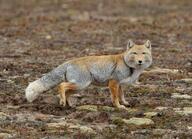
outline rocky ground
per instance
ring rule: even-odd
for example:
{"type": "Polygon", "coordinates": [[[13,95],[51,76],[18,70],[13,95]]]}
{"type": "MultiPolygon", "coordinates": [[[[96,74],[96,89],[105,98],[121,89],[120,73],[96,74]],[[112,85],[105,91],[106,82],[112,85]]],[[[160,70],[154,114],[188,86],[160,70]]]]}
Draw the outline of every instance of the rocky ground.
{"type": "Polygon", "coordinates": [[[0,0],[0,138],[12,138],[35,139],[39,138],[48,139],[75,138],[95,138],[99,139],[106,138],[132,138],[137,139],[160,138],[169,139],[173,138],[188,139],[192,138],[192,26],[192,2],[188,0],[183,1],[179,0],[104,0],[83,0],[26,0],[0,0]],[[28,103],[24,96],[24,90],[29,82],[33,81],[63,62],[72,58],[90,55],[113,54],[123,52],[126,48],[127,39],[132,39],[138,43],[142,43],[144,40],[148,39],[152,41],[153,60],[154,60],[152,67],[142,74],[140,78],[140,85],[128,86],[123,86],[126,93],[126,98],[132,106],[124,110],[119,110],[112,107],[109,92],[107,88],[91,87],[74,95],[71,99],[73,103],[73,108],[59,106],[56,88],[42,94],[37,100],[32,103],[28,103]]]}

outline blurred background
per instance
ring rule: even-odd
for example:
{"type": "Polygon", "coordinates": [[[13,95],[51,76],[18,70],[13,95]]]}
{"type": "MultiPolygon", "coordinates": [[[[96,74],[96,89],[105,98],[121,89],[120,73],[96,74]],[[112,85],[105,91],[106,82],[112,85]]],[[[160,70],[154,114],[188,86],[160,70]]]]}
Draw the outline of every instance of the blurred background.
{"type": "MultiPolygon", "coordinates": [[[[109,112],[102,112],[87,114],[87,112],[80,112],[73,109],[62,108],[53,99],[53,94],[57,94],[56,91],[50,91],[46,94],[43,94],[41,98],[32,104],[28,104],[24,97],[24,90],[28,83],[38,78],[58,65],[69,59],[90,55],[115,54],[123,52],[126,48],[127,40],[130,39],[139,44],[151,39],[154,63],[149,70],[158,69],[158,73],[143,74],[140,81],[147,86],[143,88],[134,87],[130,88],[130,94],[127,94],[127,98],[140,113],[142,118],[142,112],[153,110],[158,106],[171,107],[172,110],[163,112],[162,116],[153,118],[156,123],[145,130],[153,131],[146,135],[130,134],[130,137],[154,137],[153,130],[160,128],[177,130],[176,135],[181,138],[190,136],[191,131],[188,127],[192,129],[192,121],[190,116],[181,117],[173,112],[173,108],[191,107],[191,85],[190,83],[192,76],[192,1],[190,0],[0,0],[0,102],[0,106],[2,110],[10,119],[13,118],[12,124],[5,120],[5,123],[0,122],[0,127],[2,126],[10,136],[16,135],[17,138],[22,136],[31,138],[35,137],[45,137],[47,134],[56,138],[60,131],[52,133],[46,130],[46,124],[48,119],[43,114],[64,116],[81,121],[86,125],[93,125],[93,123],[106,123],[106,127],[113,125],[109,112]],[[35,120],[29,124],[27,117],[33,113],[41,113],[40,120],[42,125],[33,117],[35,120]],[[189,99],[179,100],[171,98],[173,93],[187,94],[189,99]],[[19,123],[17,118],[24,116],[25,123],[19,123]],[[16,114],[16,121],[12,116],[16,114]],[[189,79],[187,83],[185,79],[189,79]],[[20,114],[24,112],[28,114],[20,114]],[[26,122],[29,125],[25,126],[26,122]]],[[[74,99],[75,105],[90,104],[107,105],[111,106],[108,90],[94,88],[81,92],[85,97],[84,100],[77,96],[74,99]]],[[[129,136],[126,134],[141,128],[123,127],[112,129],[106,133],[119,137],[117,131],[122,134],[122,137],[129,136]]],[[[113,113],[116,115],[126,118],[140,115],[121,112],[113,113]]],[[[175,137],[171,130],[169,133],[163,132],[168,137],[175,137]]],[[[157,136],[163,137],[162,134],[157,136]]],[[[101,131],[105,134],[105,130],[101,131]]],[[[102,133],[101,136],[106,136],[102,133]]]]}

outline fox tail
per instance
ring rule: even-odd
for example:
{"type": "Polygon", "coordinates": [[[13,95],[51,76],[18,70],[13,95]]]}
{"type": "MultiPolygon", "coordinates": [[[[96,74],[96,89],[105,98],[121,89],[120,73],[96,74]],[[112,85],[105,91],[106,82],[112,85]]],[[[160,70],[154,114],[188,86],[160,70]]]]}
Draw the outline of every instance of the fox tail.
{"type": "Polygon", "coordinates": [[[37,80],[30,83],[29,84],[27,87],[25,91],[25,95],[28,101],[31,102],[35,100],[39,95],[41,93],[50,89],[54,87],[60,83],[66,80],[66,77],[65,77],[67,65],[65,64],[63,64],[54,69],[50,72],[46,74],[42,77],[38,79],[37,80]]]}

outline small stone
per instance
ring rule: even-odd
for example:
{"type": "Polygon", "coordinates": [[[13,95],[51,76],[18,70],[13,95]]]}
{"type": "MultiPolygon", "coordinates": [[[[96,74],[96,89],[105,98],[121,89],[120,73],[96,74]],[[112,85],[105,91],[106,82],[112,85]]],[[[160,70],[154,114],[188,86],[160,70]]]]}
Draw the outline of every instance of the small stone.
{"type": "Polygon", "coordinates": [[[156,112],[147,112],[143,114],[148,118],[150,118],[158,115],[158,113],[156,112]]]}
{"type": "Polygon", "coordinates": [[[130,125],[131,124],[139,126],[144,125],[151,125],[155,123],[150,119],[148,118],[138,118],[134,117],[129,119],[123,119],[119,117],[115,117],[112,119],[116,124],[120,123],[120,124],[124,123],[130,125]]]}
{"type": "Polygon", "coordinates": [[[83,133],[88,133],[95,134],[95,132],[92,128],[85,126],[78,125],[74,125],[69,127],[71,129],[77,129],[81,131],[83,133]]]}
{"type": "Polygon", "coordinates": [[[107,106],[103,106],[100,108],[104,111],[111,112],[115,110],[115,109],[116,108],[107,106]]]}
{"type": "Polygon", "coordinates": [[[174,89],[179,92],[183,92],[187,89],[182,87],[178,87],[174,89]]]}
{"type": "Polygon", "coordinates": [[[52,38],[51,35],[47,35],[45,38],[48,40],[50,40],[52,38]]]}
{"type": "Polygon", "coordinates": [[[12,135],[7,133],[0,133],[0,139],[7,139],[12,137],[12,135]]]}
{"type": "Polygon", "coordinates": [[[80,13],[76,11],[71,10],[70,12],[69,10],[70,17],[73,21],[74,20],[86,21],[90,20],[90,14],[87,12],[80,13]]]}
{"type": "Polygon", "coordinates": [[[144,112],[142,111],[137,111],[139,112],[135,112],[134,115],[136,117],[143,117],[144,116],[144,112]]]}
{"type": "Polygon", "coordinates": [[[192,107],[184,107],[183,109],[184,111],[188,111],[192,112],[192,107]]]}
{"type": "Polygon", "coordinates": [[[55,129],[67,126],[67,122],[65,121],[58,123],[48,123],[47,125],[48,129],[55,129]]]}
{"type": "Polygon", "coordinates": [[[51,115],[47,115],[39,113],[35,113],[37,114],[34,114],[34,119],[40,121],[47,121],[51,120],[53,116],[51,115]]]}
{"type": "Polygon", "coordinates": [[[84,21],[88,21],[90,18],[90,14],[87,12],[83,12],[83,13],[78,15],[77,18],[79,20],[84,21]]]}
{"type": "Polygon", "coordinates": [[[173,108],[174,111],[180,111],[182,109],[180,108],[173,108]]]}
{"type": "Polygon", "coordinates": [[[113,123],[113,124],[118,125],[120,125],[124,123],[122,118],[120,117],[116,117],[112,116],[111,119],[113,123]]]}
{"type": "Polygon", "coordinates": [[[67,4],[63,4],[60,6],[64,9],[68,8],[68,5],[67,4]]]}
{"type": "Polygon", "coordinates": [[[17,105],[15,106],[11,105],[7,105],[7,108],[10,109],[15,109],[15,110],[20,108],[21,107],[17,105]]]}
{"type": "Polygon", "coordinates": [[[153,131],[153,135],[164,135],[167,131],[167,129],[154,129],[153,131]]]}
{"type": "Polygon", "coordinates": [[[124,122],[127,124],[132,124],[140,126],[141,125],[151,125],[155,123],[150,119],[146,118],[138,118],[134,117],[132,118],[128,119],[130,120],[123,119],[123,123],[124,122]]]}
{"type": "Polygon", "coordinates": [[[131,108],[127,108],[127,106],[125,110],[129,113],[133,113],[139,111],[137,109],[131,108]]]}
{"type": "Polygon", "coordinates": [[[159,106],[160,107],[156,107],[155,110],[160,110],[160,111],[169,109],[167,107],[159,106]]]}
{"type": "Polygon", "coordinates": [[[147,129],[143,129],[141,130],[131,131],[131,134],[135,135],[138,134],[143,134],[144,135],[152,133],[151,132],[151,131],[147,129]]]}
{"type": "Polygon", "coordinates": [[[5,120],[9,117],[8,115],[2,112],[0,112],[0,121],[4,121],[5,120]]]}
{"type": "Polygon", "coordinates": [[[192,107],[184,107],[182,111],[180,107],[179,109],[174,108],[175,112],[182,115],[188,115],[192,114],[192,107]]]}
{"type": "Polygon", "coordinates": [[[173,93],[171,97],[173,98],[180,99],[191,99],[192,97],[190,95],[186,94],[183,95],[178,93],[173,93]]]}
{"type": "Polygon", "coordinates": [[[33,121],[34,123],[35,119],[33,115],[33,114],[19,113],[14,115],[17,121],[17,122],[21,123],[29,121],[33,121]]]}
{"type": "Polygon", "coordinates": [[[192,107],[184,107],[183,110],[191,114],[192,114],[192,107]]]}
{"type": "Polygon", "coordinates": [[[192,78],[183,78],[185,79],[177,80],[178,83],[181,83],[192,84],[192,78]]]}
{"type": "Polygon", "coordinates": [[[190,130],[192,129],[192,126],[190,126],[186,127],[190,130]]]}
{"type": "Polygon", "coordinates": [[[73,132],[75,130],[79,130],[79,131],[84,133],[95,134],[96,132],[91,128],[90,127],[78,124],[69,123],[65,121],[58,123],[48,123],[47,126],[49,130],[65,129],[67,130],[67,129],[71,130],[72,128],[73,132]]]}
{"type": "Polygon", "coordinates": [[[100,123],[95,124],[97,125],[91,125],[92,128],[99,132],[103,132],[105,128],[106,129],[107,127],[107,129],[116,130],[114,129],[118,126],[114,124],[100,123]]]}
{"type": "Polygon", "coordinates": [[[96,105],[83,105],[78,107],[75,109],[80,110],[85,110],[90,111],[97,112],[98,110],[96,105]]]}
{"type": "Polygon", "coordinates": [[[23,77],[26,77],[24,78],[30,77],[30,74],[25,73],[24,75],[23,73],[23,77]]]}
{"type": "Polygon", "coordinates": [[[7,82],[8,83],[12,84],[16,82],[15,81],[8,79],[7,82]]]}
{"type": "Polygon", "coordinates": [[[53,122],[58,122],[58,123],[62,122],[66,120],[66,117],[64,117],[56,118],[58,117],[52,119],[53,122]]]}

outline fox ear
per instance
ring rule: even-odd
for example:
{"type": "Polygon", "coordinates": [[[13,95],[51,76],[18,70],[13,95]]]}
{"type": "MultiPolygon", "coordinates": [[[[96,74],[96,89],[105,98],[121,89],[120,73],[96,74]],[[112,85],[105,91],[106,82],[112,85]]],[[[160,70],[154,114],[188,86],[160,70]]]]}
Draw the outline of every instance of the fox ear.
{"type": "Polygon", "coordinates": [[[127,50],[128,49],[132,48],[135,44],[132,40],[128,40],[127,46],[127,50]]]}
{"type": "Polygon", "coordinates": [[[148,40],[147,40],[144,45],[149,49],[151,49],[151,42],[148,40]]]}

